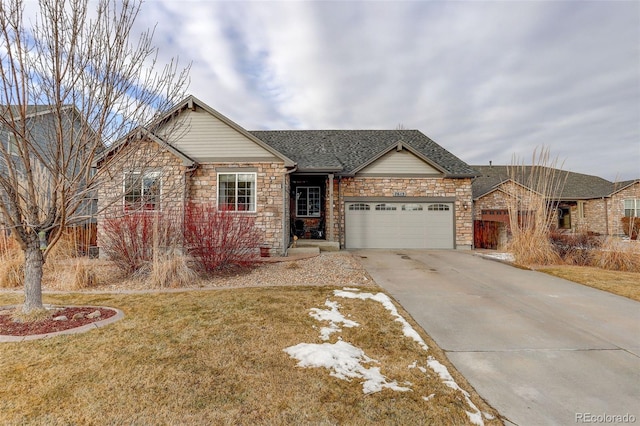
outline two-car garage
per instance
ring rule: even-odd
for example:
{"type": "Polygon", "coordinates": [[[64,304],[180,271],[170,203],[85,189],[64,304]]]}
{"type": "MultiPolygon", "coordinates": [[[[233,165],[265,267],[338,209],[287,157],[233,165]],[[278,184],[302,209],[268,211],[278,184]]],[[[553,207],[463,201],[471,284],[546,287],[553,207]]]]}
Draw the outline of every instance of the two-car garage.
{"type": "Polygon", "coordinates": [[[410,248],[433,249],[450,249],[455,248],[454,240],[455,228],[453,202],[412,202],[408,200],[404,202],[360,201],[346,202],[345,207],[345,235],[347,248],[410,248]]]}

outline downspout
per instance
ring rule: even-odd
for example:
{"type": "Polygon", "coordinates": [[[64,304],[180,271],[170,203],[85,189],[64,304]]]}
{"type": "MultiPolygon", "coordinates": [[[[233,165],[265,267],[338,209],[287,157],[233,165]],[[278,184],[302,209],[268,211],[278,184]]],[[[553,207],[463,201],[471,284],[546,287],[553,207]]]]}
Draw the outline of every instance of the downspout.
{"type": "Polygon", "coordinates": [[[606,197],[602,197],[603,203],[604,203],[605,221],[605,235],[609,236],[609,231],[608,212],[608,205],[606,197]]]}
{"type": "Polygon", "coordinates": [[[334,193],[333,189],[334,181],[334,174],[330,173],[329,176],[329,203],[330,207],[329,212],[329,234],[328,232],[329,242],[334,240],[334,208],[335,208],[334,201],[334,193]]]}
{"type": "Polygon", "coordinates": [[[183,183],[182,206],[182,210],[181,214],[182,218],[182,234],[184,237],[185,230],[186,212],[188,195],[190,186],[189,184],[190,180],[187,177],[187,175],[192,173],[198,168],[198,164],[194,162],[191,166],[186,167],[183,174],[183,183]]]}
{"type": "Polygon", "coordinates": [[[338,176],[338,232],[338,241],[341,249],[343,248],[342,241],[344,234],[343,225],[342,208],[343,202],[342,204],[341,183],[341,176],[338,176]]]}
{"type": "Polygon", "coordinates": [[[283,176],[282,191],[283,199],[283,203],[282,226],[283,236],[282,255],[286,256],[288,251],[290,230],[288,230],[288,216],[290,215],[288,211],[288,207],[289,201],[287,195],[287,177],[289,176],[299,168],[295,165],[292,169],[287,171],[283,176]]]}

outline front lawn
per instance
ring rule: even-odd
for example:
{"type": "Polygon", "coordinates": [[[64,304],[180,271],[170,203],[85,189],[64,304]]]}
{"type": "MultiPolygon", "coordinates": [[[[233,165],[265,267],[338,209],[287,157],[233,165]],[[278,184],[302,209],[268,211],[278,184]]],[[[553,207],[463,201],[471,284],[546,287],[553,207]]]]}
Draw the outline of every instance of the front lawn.
{"type": "Polygon", "coordinates": [[[537,269],[542,272],[575,282],[622,296],[638,301],[640,301],[640,273],[636,272],[629,272],[605,270],[600,268],[583,266],[550,266],[537,269]]]}
{"type": "MultiPolygon", "coordinates": [[[[0,424],[413,424],[469,424],[473,421],[500,425],[495,412],[485,404],[448,362],[442,353],[401,308],[397,312],[416,330],[429,348],[425,350],[418,340],[403,333],[403,324],[386,305],[368,297],[340,298],[333,287],[269,287],[148,294],[81,294],[45,295],[45,302],[60,305],[80,304],[110,306],[123,310],[126,316],[122,321],[85,333],[19,343],[0,343],[0,424]],[[345,342],[362,350],[371,361],[362,360],[358,368],[367,374],[379,371],[383,381],[383,390],[367,394],[363,378],[339,379],[336,371],[321,367],[297,367],[298,361],[284,350],[304,342],[326,350],[339,342],[345,342]],[[319,338],[331,322],[318,320],[324,314],[335,323],[326,341],[319,338]],[[448,381],[440,365],[447,367],[456,383],[448,381]],[[357,322],[359,326],[349,327],[339,317],[357,322]],[[315,307],[316,318],[309,315],[315,307]]],[[[20,304],[22,296],[16,293],[0,293],[0,305],[20,304]]],[[[359,290],[364,294],[380,291],[374,286],[359,290]]]]}

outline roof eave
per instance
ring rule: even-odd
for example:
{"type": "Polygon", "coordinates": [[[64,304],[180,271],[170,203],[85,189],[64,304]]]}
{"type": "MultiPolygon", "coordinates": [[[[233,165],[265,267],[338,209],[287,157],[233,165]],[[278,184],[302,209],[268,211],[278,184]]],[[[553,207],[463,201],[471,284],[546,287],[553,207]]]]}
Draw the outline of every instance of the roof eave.
{"type": "Polygon", "coordinates": [[[337,174],[343,171],[343,168],[339,167],[328,168],[324,167],[313,167],[301,168],[299,166],[296,172],[303,173],[320,173],[337,174]]]}
{"type": "Polygon", "coordinates": [[[465,173],[445,173],[444,176],[446,178],[458,179],[469,178],[474,178],[480,176],[479,174],[465,173]]]}

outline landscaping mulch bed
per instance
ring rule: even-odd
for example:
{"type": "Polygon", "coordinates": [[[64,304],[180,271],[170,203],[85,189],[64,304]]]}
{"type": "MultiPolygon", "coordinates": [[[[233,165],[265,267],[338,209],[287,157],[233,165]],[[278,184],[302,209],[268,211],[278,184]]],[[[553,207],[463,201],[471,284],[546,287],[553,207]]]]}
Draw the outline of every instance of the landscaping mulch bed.
{"type": "Polygon", "coordinates": [[[0,335],[21,336],[37,335],[68,330],[79,327],[109,318],[116,315],[116,311],[108,308],[86,307],[63,307],[52,309],[50,317],[34,322],[23,322],[15,321],[11,315],[14,309],[4,309],[0,308],[0,335]],[[92,317],[89,315],[97,311],[101,312],[99,316],[92,317]],[[68,320],[54,320],[54,318],[65,316],[68,320]]]}

